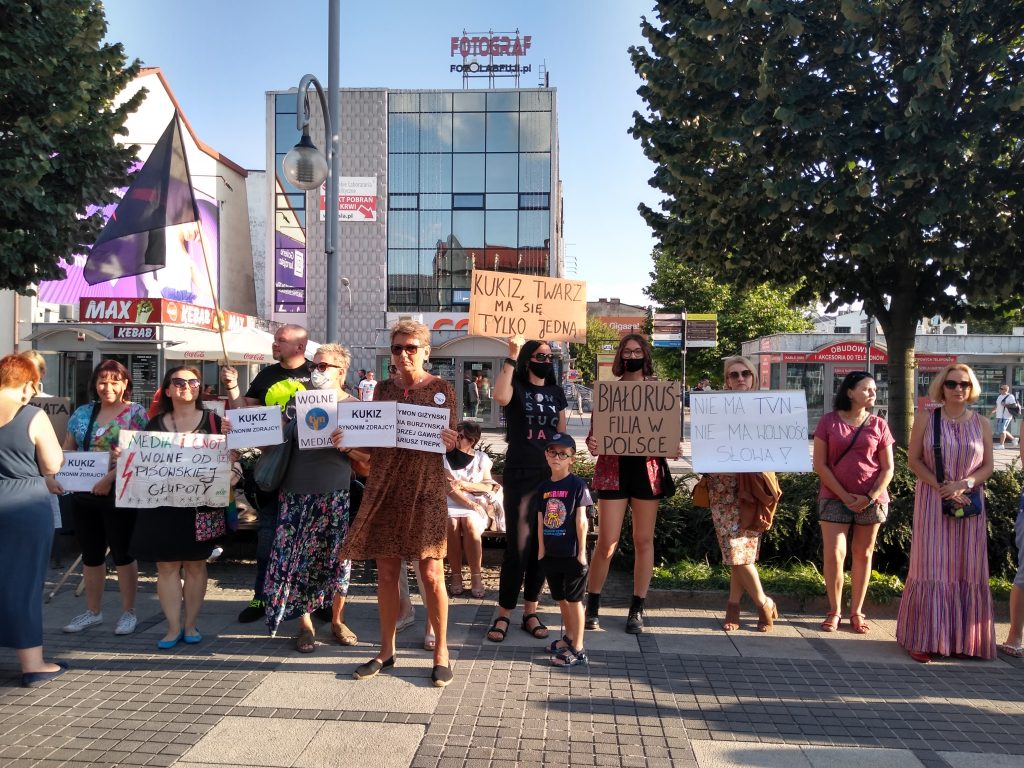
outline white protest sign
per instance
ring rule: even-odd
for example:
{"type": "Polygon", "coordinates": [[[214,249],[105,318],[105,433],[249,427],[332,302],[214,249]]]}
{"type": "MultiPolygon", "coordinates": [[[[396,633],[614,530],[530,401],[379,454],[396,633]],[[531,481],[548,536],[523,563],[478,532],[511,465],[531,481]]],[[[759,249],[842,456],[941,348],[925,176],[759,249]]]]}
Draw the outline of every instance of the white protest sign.
{"type": "Polygon", "coordinates": [[[191,507],[201,506],[224,507],[228,505],[230,469],[225,436],[197,433],[174,433],[122,430],[119,435],[120,455],[117,462],[116,502],[119,507],[140,508],[154,508],[160,506],[191,507]]]}
{"type": "Polygon", "coordinates": [[[451,411],[447,408],[442,408],[397,404],[397,447],[437,453],[445,453],[446,449],[441,438],[441,431],[449,426],[451,411]]]}
{"type": "Polygon", "coordinates": [[[769,471],[808,472],[812,470],[808,440],[808,417],[804,390],[785,391],[707,392],[690,399],[693,470],[702,473],[736,473],[769,471]]]}
{"type": "Polygon", "coordinates": [[[362,402],[355,400],[345,400],[338,404],[338,424],[343,431],[341,446],[347,448],[378,447],[397,447],[397,403],[386,401],[362,402]]]}
{"type": "Polygon", "coordinates": [[[329,437],[338,425],[337,391],[333,390],[310,390],[296,392],[295,401],[299,449],[313,449],[334,447],[329,437]]]}
{"type": "Polygon", "coordinates": [[[231,410],[229,417],[231,429],[227,436],[228,448],[237,449],[275,445],[283,443],[281,412],[278,406],[268,406],[237,409],[231,410]]]}
{"type": "Polygon", "coordinates": [[[66,492],[89,492],[110,470],[109,462],[110,456],[109,452],[64,452],[65,461],[56,479],[66,492]]]}

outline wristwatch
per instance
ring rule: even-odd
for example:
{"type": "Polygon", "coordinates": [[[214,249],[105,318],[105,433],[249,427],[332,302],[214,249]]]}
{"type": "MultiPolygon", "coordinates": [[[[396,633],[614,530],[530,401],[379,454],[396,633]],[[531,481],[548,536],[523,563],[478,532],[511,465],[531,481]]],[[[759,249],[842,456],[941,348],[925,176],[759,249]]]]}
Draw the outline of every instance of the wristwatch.
{"type": "Polygon", "coordinates": [[[964,479],[969,491],[974,489],[975,481],[973,477],[968,477],[964,479]]]}

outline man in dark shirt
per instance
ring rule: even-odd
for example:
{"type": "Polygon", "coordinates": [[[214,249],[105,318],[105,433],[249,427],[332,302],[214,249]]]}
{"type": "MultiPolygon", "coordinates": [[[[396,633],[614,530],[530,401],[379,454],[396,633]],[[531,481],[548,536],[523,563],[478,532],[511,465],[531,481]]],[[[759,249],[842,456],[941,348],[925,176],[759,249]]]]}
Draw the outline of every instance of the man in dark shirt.
{"type": "MultiPolygon", "coordinates": [[[[251,382],[244,395],[240,393],[237,370],[229,365],[221,369],[221,380],[225,387],[229,399],[228,408],[240,408],[269,405],[277,405],[283,409],[296,392],[310,387],[311,363],[304,357],[309,334],[304,327],[287,323],[276,330],[271,354],[278,362],[262,369],[251,382]]],[[[245,623],[256,621],[264,617],[265,606],[263,588],[271,547],[277,524],[278,508],[276,493],[259,502],[250,500],[257,504],[259,520],[257,547],[257,571],[253,598],[238,616],[239,621],[245,623]]]]}

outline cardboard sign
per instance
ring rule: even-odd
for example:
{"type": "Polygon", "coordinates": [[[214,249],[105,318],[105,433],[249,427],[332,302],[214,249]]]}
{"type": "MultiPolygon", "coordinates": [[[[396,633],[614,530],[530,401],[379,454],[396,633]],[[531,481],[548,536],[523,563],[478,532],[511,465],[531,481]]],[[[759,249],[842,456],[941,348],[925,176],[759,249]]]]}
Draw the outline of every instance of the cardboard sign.
{"type": "Polygon", "coordinates": [[[110,470],[110,453],[105,451],[97,452],[64,452],[65,463],[55,478],[66,492],[90,492],[99,480],[103,478],[110,470]]]}
{"type": "Polygon", "coordinates": [[[333,390],[310,390],[297,392],[295,396],[296,416],[298,431],[299,450],[326,448],[334,447],[329,436],[338,425],[338,415],[337,392],[333,390]]]}
{"type": "Polygon", "coordinates": [[[397,403],[388,401],[372,402],[361,402],[357,400],[346,400],[338,404],[338,424],[343,431],[341,446],[348,448],[375,447],[395,447],[397,443],[397,403]]]}
{"type": "Polygon", "coordinates": [[[474,269],[472,273],[468,335],[487,336],[580,342],[586,342],[586,282],[580,281],[474,269]]]}
{"type": "Polygon", "coordinates": [[[681,435],[680,410],[680,383],[660,381],[598,381],[596,387],[593,408],[593,431],[598,444],[598,455],[674,457],[678,454],[681,435]]]}
{"type": "Polygon", "coordinates": [[[230,467],[225,436],[196,433],[175,433],[123,430],[119,434],[120,455],[117,462],[116,489],[117,506],[135,508],[154,508],[159,506],[192,507],[200,506],[225,507],[229,500],[230,467]]]}
{"type": "Polygon", "coordinates": [[[451,415],[450,409],[402,404],[397,404],[397,447],[437,453],[445,453],[446,449],[441,439],[441,431],[449,426],[451,415]]]}
{"type": "Polygon", "coordinates": [[[276,406],[233,409],[228,416],[232,428],[227,437],[228,448],[237,449],[275,445],[283,442],[281,410],[276,406]]]}
{"type": "Polygon", "coordinates": [[[30,398],[29,404],[41,409],[46,413],[57,436],[58,442],[63,443],[67,433],[67,423],[72,411],[70,399],[61,397],[37,397],[30,398]]]}
{"type": "Polygon", "coordinates": [[[694,470],[703,473],[711,472],[732,473],[769,471],[808,472],[812,470],[808,439],[808,417],[804,390],[724,392],[707,392],[690,399],[692,453],[694,470]]]}

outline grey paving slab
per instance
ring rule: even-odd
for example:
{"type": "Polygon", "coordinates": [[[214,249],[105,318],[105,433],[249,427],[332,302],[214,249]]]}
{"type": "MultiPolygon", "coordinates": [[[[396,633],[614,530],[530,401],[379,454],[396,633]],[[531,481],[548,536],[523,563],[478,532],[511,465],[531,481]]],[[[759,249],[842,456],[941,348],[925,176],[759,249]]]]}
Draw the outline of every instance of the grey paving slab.
{"type": "Polygon", "coordinates": [[[1014,755],[983,753],[953,752],[939,752],[940,757],[952,768],[1024,768],[1024,755],[1014,755]]]}
{"type": "MultiPolygon", "coordinates": [[[[351,677],[352,666],[348,666],[334,673],[275,672],[268,675],[253,692],[240,702],[240,706],[267,707],[287,707],[301,709],[377,712],[432,713],[440,699],[441,689],[434,687],[429,677],[432,666],[430,658],[412,660],[402,657],[394,669],[385,671],[370,679],[356,680],[351,677]]],[[[458,675],[459,667],[456,663],[454,669],[458,675]]]]}
{"type": "Polygon", "coordinates": [[[864,748],[856,749],[840,749],[823,747],[764,744],[747,744],[702,740],[695,740],[692,744],[699,768],[841,768],[922,768],[922,764],[913,753],[907,750],[864,748]]]}
{"type": "Polygon", "coordinates": [[[325,723],[308,746],[294,763],[295,768],[336,768],[336,766],[357,765],[361,768],[405,768],[410,765],[426,729],[424,725],[409,725],[358,723],[325,723]]]}
{"type": "Polygon", "coordinates": [[[181,756],[180,762],[186,764],[194,762],[224,765],[258,766],[276,768],[291,768],[315,738],[324,724],[316,721],[279,720],[270,718],[255,721],[249,718],[235,717],[225,717],[198,743],[181,756]]]}

